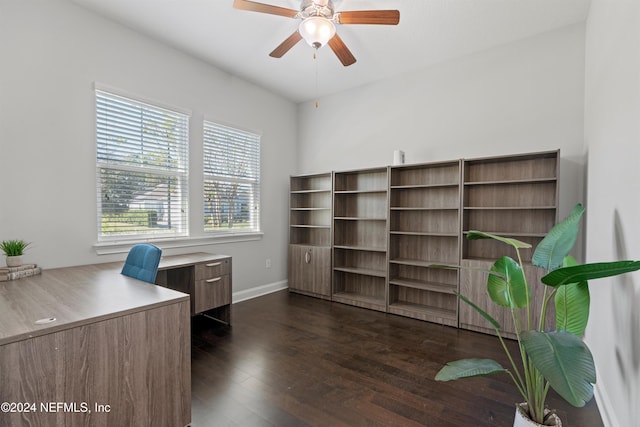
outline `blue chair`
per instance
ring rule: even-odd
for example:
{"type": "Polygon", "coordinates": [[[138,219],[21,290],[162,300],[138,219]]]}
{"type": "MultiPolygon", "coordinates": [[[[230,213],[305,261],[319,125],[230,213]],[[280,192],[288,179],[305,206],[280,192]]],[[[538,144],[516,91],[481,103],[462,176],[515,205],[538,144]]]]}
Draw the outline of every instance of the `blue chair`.
{"type": "Polygon", "coordinates": [[[121,273],[124,275],[138,279],[150,283],[155,283],[155,281],[162,252],[160,248],[150,244],[136,244],[130,249],[121,273]]]}

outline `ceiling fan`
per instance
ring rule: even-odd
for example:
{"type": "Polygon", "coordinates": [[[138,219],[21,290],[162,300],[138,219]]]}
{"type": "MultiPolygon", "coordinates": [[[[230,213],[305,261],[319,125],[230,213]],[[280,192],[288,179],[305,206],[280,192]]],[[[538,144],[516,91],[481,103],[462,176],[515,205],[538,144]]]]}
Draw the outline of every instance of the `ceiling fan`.
{"type": "Polygon", "coordinates": [[[399,24],[399,10],[368,10],[346,11],[335,11],[332,0],[302,0],[300,11],[292,9],[246,0],[234,0],[233,7],[239,9],[282,16],[302,20],[297,30],[286,39],[270,53],[271,57],[280,58],[302,39],[317,50],[327,43],[344,66],[349,66],[356,62],[356,59],[336,32],[335,24],[364,24],[395,25],[399,24]]]}

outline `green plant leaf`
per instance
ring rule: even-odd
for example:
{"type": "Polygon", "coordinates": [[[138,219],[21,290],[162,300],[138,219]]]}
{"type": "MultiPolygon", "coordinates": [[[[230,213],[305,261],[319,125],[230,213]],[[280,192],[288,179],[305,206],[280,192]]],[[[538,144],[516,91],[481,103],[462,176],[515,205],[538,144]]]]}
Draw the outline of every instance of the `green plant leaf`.
{"type": "Polygon", "coordinates": [[[436,374],[435,379],[438,381],[448,381],[471,377],[485,376],[497,373],[507,372],[507,370],[494,360],[490,359],[462,359],[455,361],[449,362],[436,374]]]}
{"type": "Polygon", "coordinates": [[[574,266],[559,268],[547,274],[541,278],[541,281],[548,286],[556,287],[572,283],[576,283],[601,278],[614,276],[638,270],[640,269],[640,261],[627,261],[622,261],[595,263],[585,264],[574,266]]]}
{"type": "Polygon", "coordinates": [[[596,372],[591,352],[583,341],[574,335],[564,331],[556,332],[542,332],[530,330],[522,333],[522,341],[526,352],[534,366],[545,378],[553,389],[569,403],[577,407],[583,407],[593,396],[593,385],[596,381],[596,372]]]}
{"type": "Polygon", "coordinates": [[[562,265],[564,257],[568,255],[575,243],[579,230],[579,222],[584,212],[584,208],[581,204],[577,204],[569,215],[562,221],[554,226],[537,246],[532,257],[532,264],[548,271],[554,270],[562,265]]]}
{"type": "Polygon", "coordinates": [[[21,256],[26,248],[31,244],[21,240],[9,240],[7,241],[2,241],[0,244],[0,250],[8,256],[21,256]]]}
{"type": "Polygon", "coordinates": [[[464,296],[456,292],[456,295],[463,301],[469,305],[473,308],[483,317],[496,329],[500,329],[500,324],[491,316],[470,300],[464,296]]]}
{"type": "Polygon", "coordinates": [[[520,266],[516,261],[509,257],[505,256],[496,261],[490,270],[500,275],[490,274],[487,280],[487,288],[490,298],[497,304],[504,307],[515,308],[526,307],[530,298],[530,291],[525,279],[523,272],[520,266]]]}
{"type": "Polygon", "coordinates": [[[530,248],[533,246],[531,244],[514,239],[496,235],[489,233],[482,232],[474,230],[468,231],[467,238],[468,240],[491,239],[497,240],[514,247],[517,249],[530,248]]]}
{"type": "MultiPolygon", "coordinates": [[[[559,287],[555,296],[556,322],[556,330],[563,330],[571,333],[579,337],[583,337],[589,317],[590,295],[587,281],[582,282],[569,284],[559,287]]],[[[578,265],[577,261],[571,256],[566,256],[562,267],[568,267],[578,265]]]]}

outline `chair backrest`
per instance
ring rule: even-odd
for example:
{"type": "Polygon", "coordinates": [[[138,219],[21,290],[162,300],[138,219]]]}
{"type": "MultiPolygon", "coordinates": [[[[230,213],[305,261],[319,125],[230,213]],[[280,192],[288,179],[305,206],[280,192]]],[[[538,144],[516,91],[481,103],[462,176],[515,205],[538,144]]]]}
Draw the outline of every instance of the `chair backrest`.
{"type": "Polygon", "coordinates": [[[136,244],[130,249],[121,273],[128,276],[154,284],[157,273],[162,251],[160,248],[150,244],[136,244]]]}

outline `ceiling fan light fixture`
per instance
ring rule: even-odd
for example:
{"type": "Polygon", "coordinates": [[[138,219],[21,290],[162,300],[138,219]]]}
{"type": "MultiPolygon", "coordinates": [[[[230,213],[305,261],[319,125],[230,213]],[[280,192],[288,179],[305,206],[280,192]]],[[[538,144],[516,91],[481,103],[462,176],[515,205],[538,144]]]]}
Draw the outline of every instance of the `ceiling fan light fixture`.
{"type": "Polygon", "coordinates": [[[301,22],[298,30],[300,34],[311,47],[318,49],[326,44],[330,39],[334,37],[336,30],[334,23],[328,19],[320,16],[312,16],[305,19],[301,22]]]}

